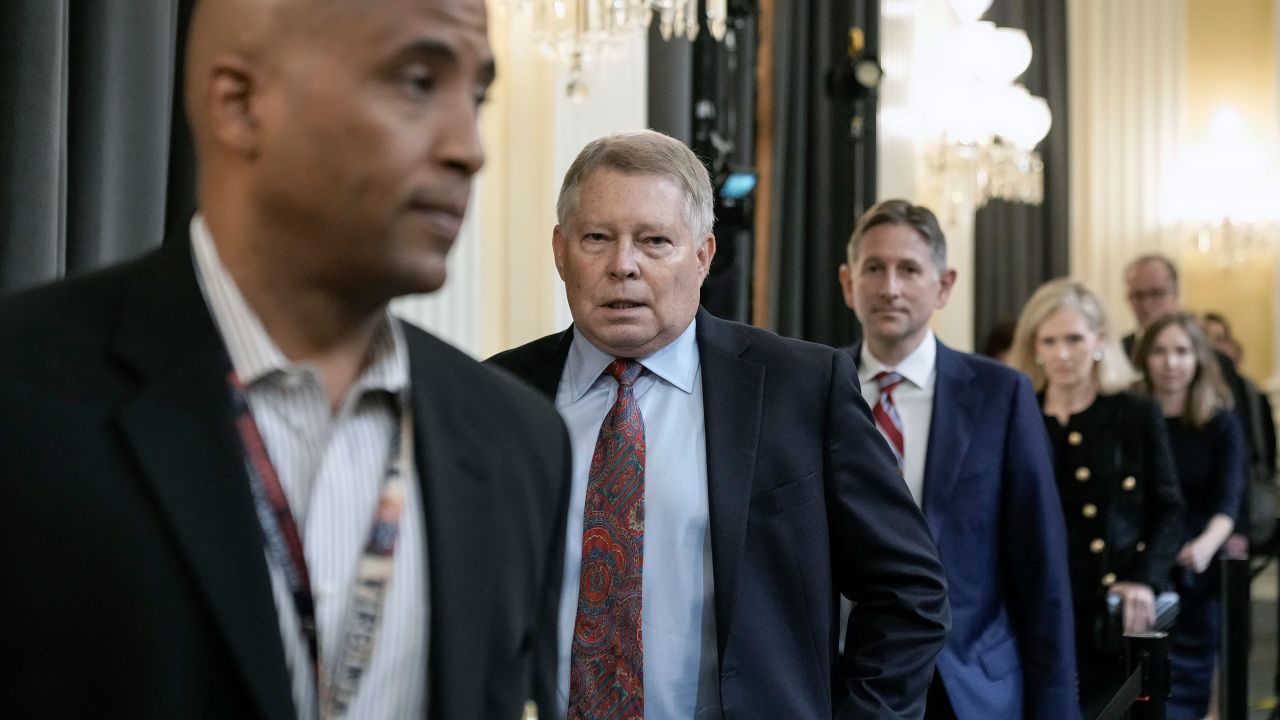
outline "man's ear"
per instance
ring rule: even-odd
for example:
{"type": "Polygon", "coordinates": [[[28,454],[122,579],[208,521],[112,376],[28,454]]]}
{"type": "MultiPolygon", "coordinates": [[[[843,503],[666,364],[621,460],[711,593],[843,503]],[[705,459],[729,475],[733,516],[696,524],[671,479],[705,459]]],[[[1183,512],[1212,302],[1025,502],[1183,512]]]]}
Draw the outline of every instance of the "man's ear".
{"type": "Polygon", "coordinates": [[[259,131],[261,126],[255,92],[259,89],[252,66],[241,56],[228,54],[219,57],[211,64],[206,86],[206,105],[211,133],[218,145],[230,152],[250,158],[255,157],[259,149],[259,131]]]}
{"type": "Polygon", "coordinates": [[[565,279],[564,267],[567,248],[567,240],[560,225],[558,223],[553,229],[552,246],[555,265],[562,281],[566,280],[565,279]]]}
{"type": "Polygon", "coordinates": [[[938,299],[935,305],[935,309],[941,309],[945,306],[954,287],[957,277],[957,271],[953,268],[947,268],[941,275],[939,279],[939,292],[938,299]]]}
{"type": "Polygon", "coordinates": [[[705,281],[710,269],[716,250],[716,239],[714,234],[708,234],[703,240],[702,245],[696,250],[701,279],[705,281]]]}
{"type": "Polygon", "coordinates": [[[847,307],[851,310],[855,310],[852,282],[852,270],[848,263],[843,263],[839,266],[838,273],[838,277],[841,288],[844,301],[847,307]]]}

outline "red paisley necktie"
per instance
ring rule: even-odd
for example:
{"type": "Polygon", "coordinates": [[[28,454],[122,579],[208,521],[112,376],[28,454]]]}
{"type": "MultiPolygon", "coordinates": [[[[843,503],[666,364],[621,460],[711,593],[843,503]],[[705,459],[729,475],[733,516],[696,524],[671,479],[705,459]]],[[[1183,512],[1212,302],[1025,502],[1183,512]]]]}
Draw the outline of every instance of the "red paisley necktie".
{"type": "Polygon", "coordinates": [[[585,505],[580,586],[572,644],[568,720],[640,720],[644,718],[642,612],[645,441],[643,421],[632,385],[645,369],[634,360],[614,359],[605,371],[619,382],[617,398],[602,424],[590,465],[585,505]]]}

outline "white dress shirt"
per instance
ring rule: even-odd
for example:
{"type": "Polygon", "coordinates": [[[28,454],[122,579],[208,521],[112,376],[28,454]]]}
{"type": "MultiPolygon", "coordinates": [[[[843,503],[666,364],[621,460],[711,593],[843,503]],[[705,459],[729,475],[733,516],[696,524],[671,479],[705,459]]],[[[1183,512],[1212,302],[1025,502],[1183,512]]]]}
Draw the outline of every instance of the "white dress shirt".
{"type": "MultiPolygon", "coordinates": [[[[633,386],[644,424],[646,445],[642,597],[643,679],[645,720],[690,720],[717,707],[718,679],[702,385],[694,322],[676,341],[639,361],[646,369],[633,386]]],[[[556,404],[570,432],[573,456],[572,492],[567,525],[565,566],[559,618],[559,718],[566,714],[569,686],[570,660],[580,578],[585,497],[591,459],[604,418],[616,400],[618,383],[603,371],[614,358],[594,346],[576,330],[557,393],[556,404]]]]}
{"type": "Polygon", "coordinates": [[[922,505],[924,476],[937,372],[936,368],[937,340],[930,328],[918,347],[895,367],[889,367],[873,356],[865,341],[862,346],[859,367],[859,378],[864,399],[873,409],[879,399],[880,387],[874,378],[881,371],[897,372],[905,380],[895,388],[892,395],[903,425],[904,453],[904,479],[918,506],[922,505]]]}
{"type": "MultiPolygon", "coordinates": [[[[273,342],[223,266],[204,220],[198,214],[191,223],[193,254],[200,286],[239,378],[247,385],[247,400],[302,537],[313,592],[323,673],[333,673],[346,628],[346,615],[359,561],[367,540],[401,412],[408,411],[409,372],[407,348],[399,327],[389,314],[370,351],[370,359],[334,414],[318,369],[311,364],[290,362],[273,342]]],[[[394,568],[370,662],[346,715],[352,718],[416,718],[425,717],[427,665],[427,589],[424,520],[416,472],[409,473],[394,560],[394,568]]],[[[281,568],[265,549],[298,718],[317,717],[317,697],[309,652],[301,634],[296,607],[281,568]]]]}

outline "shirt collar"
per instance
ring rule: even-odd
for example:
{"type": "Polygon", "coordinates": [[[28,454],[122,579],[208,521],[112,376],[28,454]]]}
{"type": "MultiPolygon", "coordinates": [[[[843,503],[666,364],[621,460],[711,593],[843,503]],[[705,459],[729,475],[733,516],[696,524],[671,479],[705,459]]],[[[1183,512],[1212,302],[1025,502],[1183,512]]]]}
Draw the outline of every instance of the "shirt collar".
{"type": "MultiPolygon", "coordinates": [[[[221,261],[211,234],[201,214],[196,213],[191,222],[190,229],[197,278],[202,292],[220,333],[236,374],[248,386],[275,375],[303,370],[318,373],[312,364],[289,361],[269,335],[221,261]]],[[[369,348],[369,355],[364,368],[352,389],[355,397],[367,390],[381,390],[400,395],[406,394],[409,383],[407,344],[398,323],[386,312],[369,348]]]]}
{"type": "Polygon", "coordinates": [[[934,372],[937,352],[937,340],[931,328],[927,328],[926,335],[917,348],[899,363],[896,368],[890,368],[876,358],[870,351],[867,342],[863,343],[861,348],[859,378],[863,384],[872,381],[875,376],[882,371],[896,372],[918,388],[925,388],[934,372]]]}
{"type": "MultiPolygon", "coordinates": [[[[648,355],[636,359],[652,374],[687,394],[692,394],[699,367],[700,357],[696,340],[696,318],[674,341],[648,355]]],[[[573,331],[574,335],[565,367],[565,377],[570,400],[576,402],[594,385],[614,357],[593,345],[575,325],[573,331]]]]}

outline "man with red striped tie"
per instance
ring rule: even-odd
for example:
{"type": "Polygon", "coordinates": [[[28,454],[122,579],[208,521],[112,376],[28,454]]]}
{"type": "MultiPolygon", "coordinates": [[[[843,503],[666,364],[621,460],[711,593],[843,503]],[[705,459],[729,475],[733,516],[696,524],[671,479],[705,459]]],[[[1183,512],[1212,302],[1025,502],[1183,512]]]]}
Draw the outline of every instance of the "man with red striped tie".
{"type": "Polygon", "coordinates": [[[937,340],[928,324],[933,312],[945,306],[957,276],[947,265],[944,235],[933,212],[903,200],[886,200],[869,209],[857,223],[839,274],[847,305],[856,312],[864,330],[865,344],[846,349],[858,364],[862,393],[915,501],[922,507],[946,573],[955,620],[928,696],[925,718],[971,720],[990,718],[1078,718],[1071,604],[1066,559],[1064,523],[1038,407],[1027,377],[984,358],[954,351],[937,340]]]}

